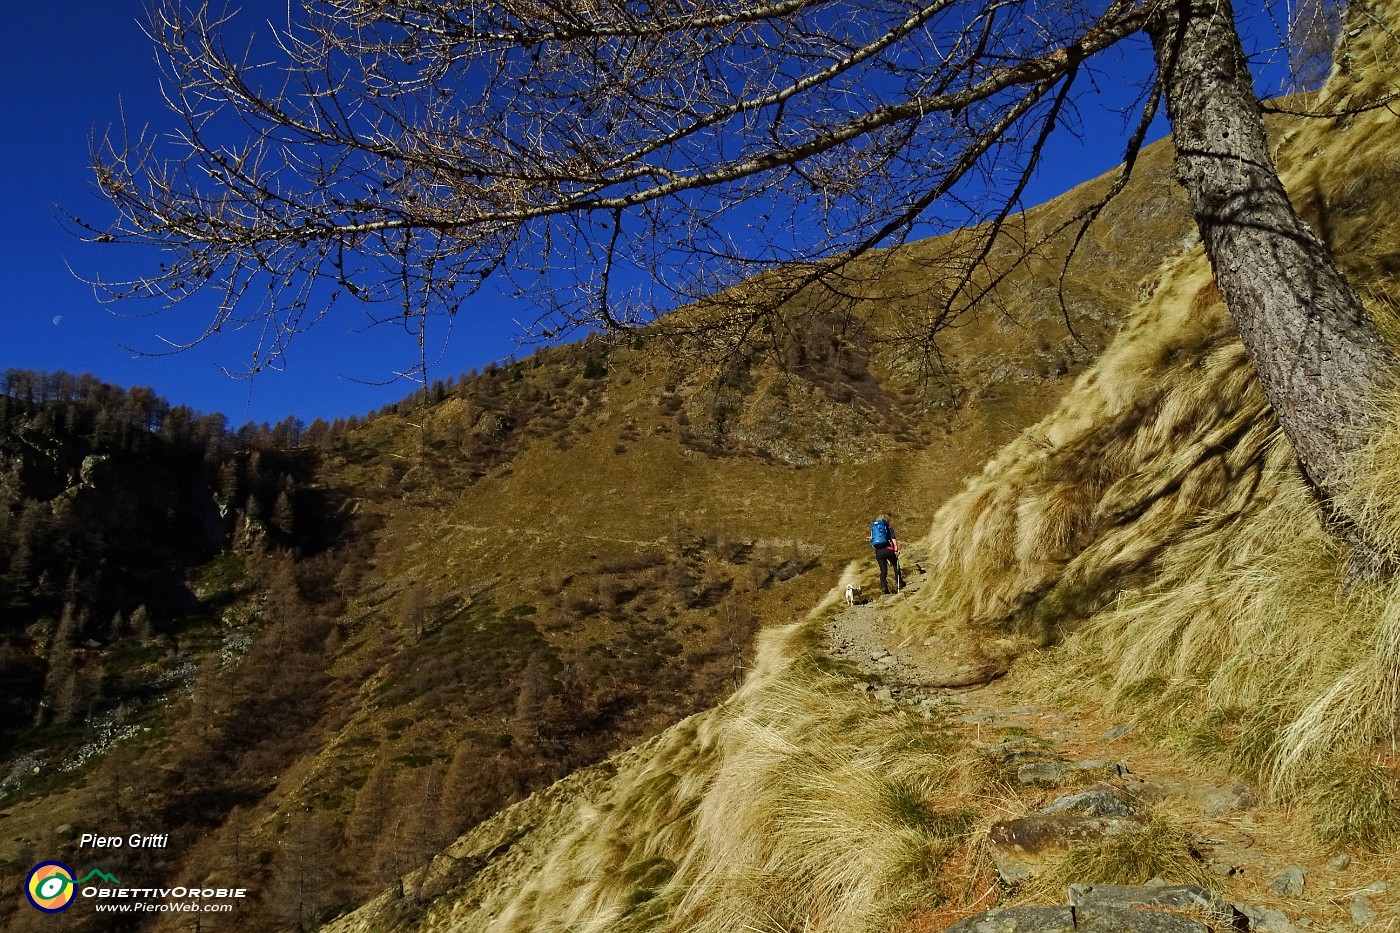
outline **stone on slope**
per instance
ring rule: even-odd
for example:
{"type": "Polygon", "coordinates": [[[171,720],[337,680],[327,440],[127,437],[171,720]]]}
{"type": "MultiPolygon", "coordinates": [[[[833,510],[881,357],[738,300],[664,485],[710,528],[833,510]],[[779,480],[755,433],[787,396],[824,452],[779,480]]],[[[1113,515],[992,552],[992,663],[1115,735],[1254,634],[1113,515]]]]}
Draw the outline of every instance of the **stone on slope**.
{"type": "Polygon", "coordinates": [[[1101,817],[1137,815],[1139,808],[1133,801],[1124,798],[1110,788],[1098,787],[1058,799],[1040,811],[1045,814],[1064,813],[1071,813],[1083,816],[1101,817]]]}
{"type": "Polygon", "coordinates": [[[1025,906],[1005,908],[994,908],[962,921],[948,929],[947,933],[1210,933],[1209,928],[1193,918],[1160,910],[1127,908],[1099,908],[1083,911],[1063,906],[1046,907],[1025,906]]]}
{"type": "Polygon", "coordinates": [[[1146,824],[1138,817],[1100,817],[1061,813],[1039,813],[1017,819],[998,821],[989,829],[989,853],[1001,879],[1010,885],[1024,881],[1038,873],[1047,857],[1065,852],[1073,846],[1092,844],[1110,837],[1141,832],[1146,824]]]}
{"type": "Polygon", "coordinates": [[[1210,928],[1195,918],[1162,910],[1130,908],[1095,908],[1076,911],[1076,933],[1210,933],[1210,928]]]}
{"type": "Polygon", "coordinates": [[[1298,897],[1304,893],[1305,879],[1305,871],[1302,866],[1294,865],[1283,870],[1276,878],[1273,885],[1273,890],[1277,893],[1289,896],[1298,897]]]}
{"type": "Polygon", "coordinates": [[[1207,917],[1213,926],[1223,929],[1242,929],[1243,918],[1231,904],[1206,889],[1191,885],[1145,885],[1071,884],[1068,890],[1069,903],[1079,911],[1136,908],[1181,911],[1207,917]]]}
{"type": "Polygon", "coordinates": [[[949,928],[947,933],[1076,933],[1075,921],[1073,908],[1065,906],[1023,906],[1006,908],[994,908],[964,920],[949,928]]]}
{"type": "Polygon", "coordinates": [[[1298,933],[1298,929],[1282,911],[1271,908],[1259,907],[1248,904],[1239,904],[1238,909],[1248,918],[1249,924],[1248,929],[1254,933],[1298,933]]]}
{"type": "Polygon", "coordinates": [[[1252,788],[1242,782],[1239,782],[1230,786],[1213,790],[1205,794],[1200,800],[1201,811],[1208,817],[1217,818],[1249,810],[1257,805],[1258,799],[1252,788]]]}

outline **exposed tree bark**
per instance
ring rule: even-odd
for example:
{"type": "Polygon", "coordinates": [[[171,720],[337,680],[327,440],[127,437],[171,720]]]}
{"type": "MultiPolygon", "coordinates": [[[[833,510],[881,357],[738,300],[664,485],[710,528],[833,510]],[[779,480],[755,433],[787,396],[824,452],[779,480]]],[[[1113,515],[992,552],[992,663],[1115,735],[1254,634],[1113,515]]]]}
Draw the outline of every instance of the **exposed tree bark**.
{"type": "Polygon", "coordinates": [[[1163,79],[1177,154],[1176,177],[1187,190],[1215,277],[1266,394],[1306,474],[1319,493],[1340,534],[1367,564],[1376,560],[1360,522],[1343,513],[1340,496],[1348,481],[1347,467],[1374,430],[1375,401],[1394,381],[1400,360],[1337,267],[1321,241],[1295,212],[1273,164],[1250,72],[1236,30],[1229,0],[1171,0],[1156,11],[1148,26],[1163,79]]]}

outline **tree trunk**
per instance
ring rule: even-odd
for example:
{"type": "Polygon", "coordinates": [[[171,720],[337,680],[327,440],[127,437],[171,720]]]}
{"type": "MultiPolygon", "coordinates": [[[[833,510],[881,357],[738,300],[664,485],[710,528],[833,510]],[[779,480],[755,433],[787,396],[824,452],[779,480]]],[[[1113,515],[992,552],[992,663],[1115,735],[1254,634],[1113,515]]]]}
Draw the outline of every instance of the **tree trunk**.
{"type": "Polygon", "coordinates": [[[1266,394],[1306,474],[1320,494],[1336,534],[1352,545],[1360,562],[1372,566],[1378,558],[1361,524],[1346,513],[1339,497],[1349,480],[1348,465],[1376,427],[1376,401],[1393,382],[1400,360],[1335,265],[1323,244],[1293,209],[1273,164],[1250,72],[1237,34],[1230,0],[1168,0],[1154,14],[1148,26],[1163,82],[1176,149],[1176,176],[1187,191],[1216,280],[1266,394]]]}

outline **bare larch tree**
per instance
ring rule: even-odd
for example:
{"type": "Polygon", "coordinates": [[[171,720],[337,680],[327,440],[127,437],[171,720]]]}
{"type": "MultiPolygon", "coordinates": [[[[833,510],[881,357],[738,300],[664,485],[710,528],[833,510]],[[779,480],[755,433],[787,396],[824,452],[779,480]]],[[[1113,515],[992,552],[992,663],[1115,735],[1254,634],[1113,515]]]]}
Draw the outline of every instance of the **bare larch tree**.
{"type": "MultiPolygon", "coordinates": [[[[1396,358],[1320,243],[1293,211],[1270,159],[1252,80],[1227,0],[306,0],[295,21],[257,41],[229,47],[232,19],[207,6],[156,5],[152,30],[165,56],[169,105],[180,122],[174,134],[105,139],[94,150],[98,184],[118,211],[115,222],[85,227],[96,240],[156,244],[166,260],[151,275],[109,286],[113,294],[170,302],[212,292],[218,305],[205,334],[253,325],[262,335],[252,369],[277,361],[292,337],[346,301],[422,337],[429,320],[462,313],[488,280],[503,276],[542,303],[538,327],[545,336],[577,327],[624,328],[665,307],[653,284],[677,298],[698,297],[764,269],[800,262],[806,282],[904,237],[978,220],[1002,221],[1016,209],[1050,135],[1066,121],[1099,54],[1145,34],[1155,51],[1156,75],[1142,88],[1140,121],[1124,155],[1129,166],[1162,99],[1166,102],[1178,151],[1178,178],[1187,189],[1224,297],[1299,460],[1327,503],[1336,501],[1349,460],[1371,431],[1369,403],[1394,377],[1396,358]]],[[[934,332],[968,301],[969,272],[926,326],[934,332]]],[[[781,310],[765,306],[730,321],[741,333],[781,310]]],[[[1338,532],[1365,548],[1358,524],[1337,513],[1338,532]]]]}

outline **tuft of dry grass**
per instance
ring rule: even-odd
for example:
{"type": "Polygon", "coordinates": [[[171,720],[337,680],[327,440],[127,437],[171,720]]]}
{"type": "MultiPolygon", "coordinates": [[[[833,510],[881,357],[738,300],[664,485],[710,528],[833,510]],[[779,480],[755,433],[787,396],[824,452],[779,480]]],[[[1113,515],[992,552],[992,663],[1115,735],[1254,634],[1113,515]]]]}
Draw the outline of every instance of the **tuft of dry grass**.
{"type": "Polygon", "coordinates": [[[1349,493],[1346,505],[1351,513],[1359,515],[1369,539],[1393,560],[1400,555],[1400,498],[1394,494],[1400,483],[1400,388],[1389,396],[1375,401],[1372,420],[1381,427],[1374,432],[1359,461],[1353,464],[1347,482],[1349,493]]]}
{"type": "Polygon", "coordinates": [[[1357,783],[1339,775],[1372,773],[1364,763],[1395,739],[1397,691],[1400,687],[1400,583],[1363,583],[1343,588],[1344,558],[1341,547],[1324,528],[1313,498],[1281,442],[1267,454],[1271,466],[1251,509],[1228,524],[1203,522],[1186,531],[1162,556],[1152,583],[1123,593],[1112,608],[1098,614],[1067,643],[1067,666],[1090,666],[1109,673],[1108,701],[1115,707],[1139,711],[1143,719],[1172,724],[1163,734],[1197,753],[1224,757],[1242,771],[1264,778],[1278,795],[1301,797],[1316,807],[1322,835],[1331,841],[1377,842],[1389,833],[1384,809],[1393,796],[1378,792],[1372,779],[1354,793],[1340,791],[1357,783]],[[1358,762],[1340,770],[1334,763],[1343,759],[1358,762]]]}
{"type": "Polygon", "coordinates": [[[1093,845],[1073,847],[1050,863],[1023,894],[1031,899],[1049,903],[1058,900],[1069,884],[1114,884],[1139,885],[1158,877],[1172,884],[1188,884],[1206,888],[1218,887],[1219,880],[1192,849],[1192,834],[1161,813],[1154,813],[1140,832],[1121,833],[1105,837],[1093,845]]]}
{"type": "Polygon", "coordinates": [[[1209,508],[1227,515],[1246,506],[1259,475],[1259,455],[1276,429],[1225,312],[1201,263],[1188,263],[1158,289],[1151,304],[1125,331],[1096,366],[1080,378],[1056,411],[1008,446],[935,515],[933,531],[923,545],[930,558],[933,582],[904,608],[902,625],[922,635],[951,624],[968,629],[1019,632],[1044,642],[1103,608],[1118,590],[1146,573],[1161,550],[1209,508]]]}
{"type": "Polygon", "coordinates": [[[807,671],[768,686],[761,703],[730,722],[725,735],[726,753],[714,785],[699,808],[698,842],[681,867],[690,882],[679,908],[677,930],[744,930],[759,902],[773,929],[799,929],[818,922],[832,929],[878,928],[892,912],[937,897],[937,869],[942,855],[971,828],[972,815],[964,808],[934,806],[952,769],[943,735],[912,715],[877,710],[862,698],[807,671]]]}
{"type": "Polygon", "coordinates": [[[1380,850],[1392,846],[1400,836],[1400,788],[1394,769],[1365,756],[1341,754],[1330,756],[1321,764],[1303,792],[1303,798],[1317,817],[1314,832],[1321,842],[1339,846],[1354,843],[1371,850],[1380,850]]]}

